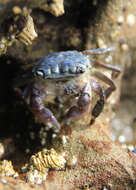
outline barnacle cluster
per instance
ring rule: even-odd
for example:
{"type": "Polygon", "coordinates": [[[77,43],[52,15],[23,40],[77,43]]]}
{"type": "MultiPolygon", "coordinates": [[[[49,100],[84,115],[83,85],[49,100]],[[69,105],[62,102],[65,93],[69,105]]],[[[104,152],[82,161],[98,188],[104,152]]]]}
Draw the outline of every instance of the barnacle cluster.
{"type": "Polygon", "coordinates": [[[37,33],[35,32],[33,20],[31,16],[30,15],[30,10],[25,8],[23,10],[18,7],[14,7],[13,9],[13,13],[14,13],[8,21],[9,27],[8,25],[7,31],[9,36],[16,39],[21,41],[22,42],[27,45],[32,44],[32,41],[37,37],[37,33]]]}
{"type": "Polygon", "coordinates": [[[26,176],[26,180],[30,183],[39,184],[43,182],[41,181],[45,181],[48,174],[49,169],[54,169],[58,170],[64,168],[66,163],[66,161],[62,155],[56,152],[53,148],[49,150],[44,148],[43,150],[39,152],[34,155],[31,156],[29,164],[26,164],[22,169],[22,171],[26,172],[27,170],[26,176]]]}
{"type": "Polygon", "coordinates": [[[49,150],[45,149],[44,149],[31,157],[30,160],[30,164],[37,169],[37,170],[42,171],[46,168],[50,168],[57,169],[57,170],[65,167],[66,161],[67,160],[65,160],[63,155],[59,154],[53,149],[53,148],[49,150]]]}
{"type": "Polygon", "coordinates": [[[7,47],[12,45],[12,44],[18,40],[22,42],[26,45],[32,44],[32,41],[37,37],[37,33],[35,31],[33,20],[31,16],[30,15],[30,10],[29,10],[25,8],[23,10],[18,7],[14,7],[12,11],[13,11],[12,15],[3,22],[1,28],[2,26],[3,34],[0,40],[0,55],[6,53],[7,49],[7,47]]]}
{"type": "Polygon", "coordinates": [[[0,162],[0,176],[9,176],[18,177],[18,174],[14,169],[11,161],[5,160],[4,160],[0,162]]]}

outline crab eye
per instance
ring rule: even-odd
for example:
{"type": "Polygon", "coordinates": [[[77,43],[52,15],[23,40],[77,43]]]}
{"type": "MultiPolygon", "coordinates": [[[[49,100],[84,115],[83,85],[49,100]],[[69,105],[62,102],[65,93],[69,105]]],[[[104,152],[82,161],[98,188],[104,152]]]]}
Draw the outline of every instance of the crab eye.
{"type": "Polygon", "coordinates": [[[44,78],[44,72],[42,70],[38,70],[35,72],[35,76],[38,76],[44,78]]]}

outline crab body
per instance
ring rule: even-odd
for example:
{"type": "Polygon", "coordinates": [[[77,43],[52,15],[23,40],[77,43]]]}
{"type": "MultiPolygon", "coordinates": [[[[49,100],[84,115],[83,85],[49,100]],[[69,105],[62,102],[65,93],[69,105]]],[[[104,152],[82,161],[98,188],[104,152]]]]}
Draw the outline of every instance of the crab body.
{"type": "Polygon", "coordinates": [[[91,65],[89,60],[86,56],[81,53],[77,51],[62,51],[64,52],[53,53],[48,55],[44,57],[33,67],[32,72],[37,74],[41,72],[42,77],[45,79],[56,79],[68,77],[73,77],[77,76],[77,75],[85,72],[87,68],[89,68],[91,65]]]}
{"type": "Polygon", "coordinates": [[[95,65],[111,70],[115,73],[117,73],[116,76],[120,73],[120,69],[117,67],[97,62],[93,62],[91,58],[88,55],[104,53],[113,50],[112,47],[105,50],[102,49],[88,50],[82,52],[74,51],[66,51],[55,53],[50,54],[40,59],[38,63],[32,68],[31,73],[31,79],[28,85],[23,85],[22,96],[27,104],[34,115],[36,120],[41,123],[45,124],[46,128],[52,128],[55,133],[58,133],[62,127],[67,126],[73,127],[78,126],[86,126],[86,125],[94,122],[95,118],[99,116],[99,115],[103,109],[105,101],[109,96],[115,88],[114,82],[96,69],[95,65]],[[106,83],[109,87],[105,89],[101,87],[99,83],[96,78],[106,83]],[[96,95],[94,100],[94,94],[96,95]]]}

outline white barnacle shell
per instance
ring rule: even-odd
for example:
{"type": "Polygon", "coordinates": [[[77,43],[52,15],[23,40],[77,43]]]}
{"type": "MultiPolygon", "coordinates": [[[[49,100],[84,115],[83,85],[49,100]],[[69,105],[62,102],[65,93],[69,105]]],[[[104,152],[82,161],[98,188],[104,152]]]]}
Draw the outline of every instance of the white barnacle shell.
{"type": "Polygon", "coordinates": [[[59,170],[60,169],[64,168],[65,166],[66,161],[63,155],[59,154],[58,154],[53,148],[49,150],[45,149],[44,149],[31,157],[30,160],[30,164],[38,170],[40,171],[44,171],[47,168],[51,168],[59,170]]]}
{"type": "Polygon", "coordinates": [[[14,169],[11,161],[5,160],[1,161],[0,162],[0,176],[13,176],[14,178],[18,177],[18,174],[14,169]]]}
{"type": "Polygon", "coordinates": [[[25,28],[21,31],[22,32],[18,34],[17,38],[25,44],[27,45],[32,44],[32,41],[38,36],[36,32],[35,32],[33,20],[31,16],[29,15],[28,14],[27,21],[25,28]]]}

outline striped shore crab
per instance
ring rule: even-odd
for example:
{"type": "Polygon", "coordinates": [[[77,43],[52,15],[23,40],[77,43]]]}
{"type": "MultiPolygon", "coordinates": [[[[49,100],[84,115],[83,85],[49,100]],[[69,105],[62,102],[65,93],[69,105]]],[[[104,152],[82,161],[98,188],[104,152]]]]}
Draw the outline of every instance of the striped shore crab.
{"type": "Polygon", "coordinates": [[[90,50],[86,50],[81,52],[73,50],[74,51],[64,51],[47,55],[40,59],[37,64],[32,67],[29,72],[22,75],[20,82],[16,86],[16,90],[22,88],[20,92],[24,100],[33,114],[35,118],[38,122],[43,123],[47,128],[52,128],[54,133],[59,133],[60,129],[64,126],[68,126],[73,127],[75,126],[92,124],[102,111],[104,106],[105,101],[116,88],[113,79],[117,77],[120,72],[120,68],[112,65],[106,64],[96,61],[92,59],[92,55],[102,54],[113,51],[115,47],[110,47],[106,49],[101,49],[101,48],[90,50]],[[110,79],[96,68],[101,67],[112,71],[112,76],[110,79]],[[109,87],[103,88],[98,80],[102,81],[109,87]],[[27,81],[27,86],[25,82],[27,78],[31,79],[27,81]]]}

